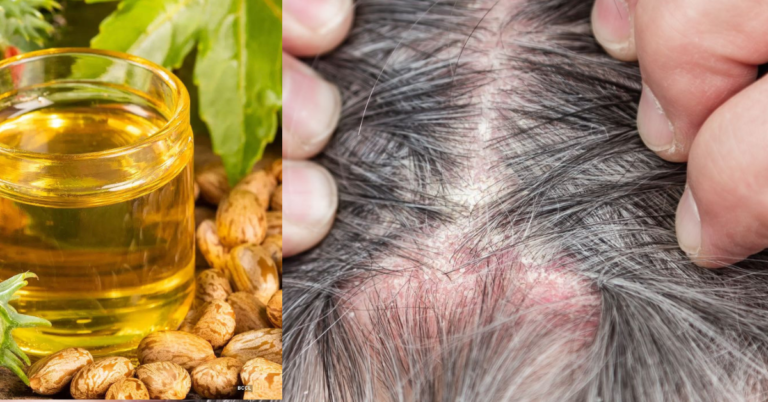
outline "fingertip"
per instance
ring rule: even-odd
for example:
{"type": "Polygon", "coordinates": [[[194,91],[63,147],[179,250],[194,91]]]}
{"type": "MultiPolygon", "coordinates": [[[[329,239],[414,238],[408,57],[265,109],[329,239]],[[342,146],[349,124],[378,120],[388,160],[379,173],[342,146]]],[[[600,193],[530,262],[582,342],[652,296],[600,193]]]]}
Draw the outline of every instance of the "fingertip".
{"type": "Polygon", "coordinates": [[[283,25],[283,48],[290,53],[297,56],[310,56],[323,54],[335,48],[344,40],[352,25],[354,8],[352,0],[286,0],[284,4],[283,25]]]}
{"type": "Polygon", "coordinates": [[[290,159],[306,159],[318,154],[327,144],[336,128],[340,117],[341,109],[341,98],[338,88],[321,77],[309,67],[288,55],[284,54],[283,83],[283,157],[290,159]]]}
{"type": "Polygon", "coordinates": [[[637,54],[635,45],[633,21],[631,14],[631,6],[635,2],[628,0],[596,0],[593,6],[591,17],[593,34],[598,42],[604,49],[609,54],[616,59],[624,61],[637,61],[637,54]]]}
{"type": "Polygon", "coordinates": [[[313,162],[283,160],[283,236],[284,240],[283,251],[286,256],[296,255],[317,245],[329,232],[333,224],[338,203],[337,187],[331,174],[323,167],[313,162]]]}
{"type": "Polygon", "coordinates": [[[679,246],[691,260],[695,264],[704,268],[720,268],[734,261],[733,260],[727,261],[722,258],[717,258],[713,257],[709,250],[702,252],[702,223],[697,203],[694,195],[689,186],[687,184],[678,206],[676,214],[676,233],[679,246]]]}
{"type": "Polygon", "coordinates": [[[693,258],[699,255],[701,247],[701,221],[697,205],[690,188],[686,185],[685,189],[677,209],[676,220],[676,232],[679,245],[682,250],[689,256],[693,258]]]}
{"type": "Polygon", "coordinates": [[[645,84],[643,84],[640,101],[638,106],[637,125],[638,132],[646,147],[653,151],[662,158],[671,162],[683,162],[687,161],[689,148],[685,140],[676,132],[675,127],[667,116],[663,108],[650,88],[645,84]]]}
{"type": "Polygon", "coordinates": [[[747,88],[727,101],[711,115],[697,133],[691,147],[687,169],[687,180],[688,186],[678,209],[677,225],[678,239],[682,248],[691,255],[693,262],[700,266],[710,268],[726,267],[768,248],[768,179],[765,173],[768,169],[768,161],[765,157],[765,145],[768,138],[764,128],[768,123],[768,115],[763,100],[768,81],[762,80],[747,88]],[[698,233],[690,227],[693,214],[694,208],[700,218],[698,233]],[[700,236],[698,250],[693,246],[692,233],[700,236]]]}

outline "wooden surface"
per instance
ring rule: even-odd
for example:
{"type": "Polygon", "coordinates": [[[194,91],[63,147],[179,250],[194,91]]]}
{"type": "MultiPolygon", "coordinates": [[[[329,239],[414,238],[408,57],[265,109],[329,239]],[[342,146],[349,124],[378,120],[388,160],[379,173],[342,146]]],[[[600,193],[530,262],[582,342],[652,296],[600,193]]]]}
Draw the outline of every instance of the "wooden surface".
{"type": "MultiPolygon", "coordinates": [[[[0,400],[7,399],[47,399],[51,398],[58,399],[57,396],[45,397],[33,394],[30,388],[25,385],[18,377],[9,370],[3,367],[0,367],[0,400]]],[[[68,392],[65,397],[69,397],[68,392]]]]}

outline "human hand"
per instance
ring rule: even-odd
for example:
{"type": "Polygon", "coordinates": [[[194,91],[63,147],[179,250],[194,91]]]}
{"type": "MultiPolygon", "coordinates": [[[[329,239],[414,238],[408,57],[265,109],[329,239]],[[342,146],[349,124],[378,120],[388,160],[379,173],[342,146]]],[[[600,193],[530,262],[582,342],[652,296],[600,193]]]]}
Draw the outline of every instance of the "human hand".
{"type": "Polygon", "coordinates": [[[342,42],[351,27],[353,15],[352,0],[286,0],[284,4],[283,27],[283,156],[284,160],[283,173],[283,220],[284,254],[290,256],[303,252],[317,244],[326,236],[332,225],[337,207],[337,190],[334,180],[328,171],[316,163],[305,160],[320,152],[328,142],[338,122],[341,106],[341,99],[337,88],[323,79],[309,67],[297,60],[294,56],[311,56],[327,52],[342,42]]]}
{"type": "Polygon", "coordinates": [[[758,66],[768,62],[768,2],[757,0],[738,1],[716,0],[595,0],[592,21],[595,37],[608,53],[620,60],[639,61],[643,82],[637,122],[639,132],[646,145],[664,159],[675,162],[688,162],[688,184],[678,207],[676,222],[678,243],[696,264],[707,267],[719,267],[739,261],[768,247],[768,79],[757,80],[758,66]]]}

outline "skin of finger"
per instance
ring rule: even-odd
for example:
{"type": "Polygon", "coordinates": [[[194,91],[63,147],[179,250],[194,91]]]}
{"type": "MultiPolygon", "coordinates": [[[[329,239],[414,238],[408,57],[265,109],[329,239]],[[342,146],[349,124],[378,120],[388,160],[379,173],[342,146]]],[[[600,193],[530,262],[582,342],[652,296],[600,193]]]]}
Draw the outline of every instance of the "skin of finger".
{"type": "Polygon", "coordinates": [[[339,14],[338,19],[333,21],[328,21],[328,26],[318,32],[307,29],[294,19],[287,14],[283,14],[283,50],[295,56],[302,57],[314,56],[324,54],[332,50],[342,43],[346,37],[352,25],[354,13],[353,1],[349,1],[345,11],[339,14]]]}
{"type": "Polygon", "coordinates": [[[595,38],[607,53],[618,60],[627,61],[637,61],[637,55],[634,37],[634,14],[636,6],[638,0],[596,0],[593,6],[591,17],[592,29],[595,34],[595,38]],[[619,16],[623,17],[627,15],[626,23],[629,27],[630,37],[624,46],[618,46],[614,44],[606,42],[603,37],[599,32],[609,29],[608,25],[615,24],[621,24],[625,22],[619,16]],[[611,8],[602,8],[607,6],[611,8]]]}
{"type": "Polygon", "coordinates": [[[330,140],[339,120],[341,109],[341,95],[336,87],[321,77],[308,66],[283,52],[283,125],[283,143],[282,154],[285,159],[305,159],[310,158],[320,153],[330,140]]]}
{"type": "MultiPolygon", "coordinates": [[[[289,217],[284,204],[283,231],[283,253],[285,257],[294,256],[310,249],[320,243],[327,235],[330,231],[335,220],[335,212],[326,220],[322,224],[304,225],[294,224],[289,217]]],[[[302,161],[293,163],[310,164],[325,171],[330,180],[332,185],[330,189],[331,197],[329,201],[331,205],[331,209],[335,211],[338,205],[338,190],[332,176],[325,168],[311,161],[302,161]]],[[[303,202],[307,203],[316,202],[317,194],[308,194],[301,200],[294,200],[294,202],[302,203],[303,202]]],[[[290,182],[291,178],[289,174],[284,174],[284,195],[290,192],[285,190],[286,186],[291,186],[290,182]]],[[[292,184],[304,187],[301,183],[296,183],[292,184]]]]}
{"type": "Polygon", "coordinates": [[[739,261],[768,247],[768,158],[766,154],[768,143],[768,80],[763,78],[732,98],[723,105],[706,121],[692,147],[688,167],[688,183],[694,195],[701,219],[702,229],[701,250],[693,262],[706,267],[718,267],[739,261]]]}
{"type": "Polygon", "coordinates": [[[283,252],[285,257],[290,257],[299,254],[312,248],[321,242],[328,234],[332,226],[332,221],[328,224],[309,231],[305,228],[294,225],[288,222],[283,222],[283,235],[284,239],[283,252]]]}
{"type": "Polygon", "coordinates": [[[673,148],[658,154],[665,159],[677,162],[686,161],[695,136],[708,117],[724,102],[756,80],[757,66],[768,61],[768,2],[751,0],[739,2],[684,0],[639,0],[635,12],[635,36],[639,62],[643,79],[657,97],[659,103],[674,127],[676,142],[673,148]]]}

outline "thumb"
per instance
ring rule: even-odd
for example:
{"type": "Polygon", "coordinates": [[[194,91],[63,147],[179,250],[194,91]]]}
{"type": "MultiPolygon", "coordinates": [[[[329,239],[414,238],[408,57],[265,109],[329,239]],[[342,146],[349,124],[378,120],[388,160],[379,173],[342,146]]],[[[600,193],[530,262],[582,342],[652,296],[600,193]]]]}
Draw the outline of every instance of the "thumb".
{"type": "Polygon", "coordinates": [[[283,23],[283,47],[288,53],[298,56],[311,56],[325,53],[331,50],[344,40],[351,27],[354,13],[353,0],[286,0],[284,4],[283,23]]]}
{"type": "Polygon", "coordinates": [[[619,60],[628,61],[637,61],[637,52],[635,44],[634,14],[638,0],[595,0],[592,11],[591,18],[592,28],[595,38],[608,54],[619,60]]]}
{"type": "Polygon", "coordinates": [[[730,99],[713,113],[703,125],[692,145],[688,167],[688,185],[678,206],[676,222],[679,245],[697,264],[706,267],[719,267],[737,262],[768,247],[768,141],[768,95],[768,80],[763,78],[730,99]]]}
{"type": "Polygon", "coordinates": [[[338,202],[337,188],[334,179],[326,169],[313,162],[283,160],[283,254],[288,257],[305,251],[319,243],[328,233],[332,226],[338,202]]]}

